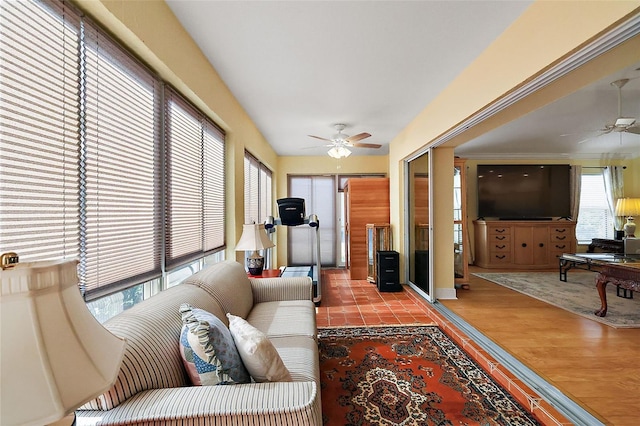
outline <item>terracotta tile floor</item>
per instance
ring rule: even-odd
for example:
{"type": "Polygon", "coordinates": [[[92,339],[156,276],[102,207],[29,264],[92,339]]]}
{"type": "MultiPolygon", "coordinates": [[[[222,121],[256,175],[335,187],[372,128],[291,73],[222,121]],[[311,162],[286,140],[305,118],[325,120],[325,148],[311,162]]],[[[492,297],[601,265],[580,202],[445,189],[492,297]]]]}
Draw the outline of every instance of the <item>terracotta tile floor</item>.
{"type": "Polygon", "coordinates": [[[430,324],[434,322],[426,303],[412,291],[390,292],[378,292],[375,285],[365,280],[350,280],[348,271],[339,269],[323,269],[322,294],[321,303],[317,310],[317,327],[340,326],[363,326],[405,324],[430,324]]]}
{"type": "Polygon", "coordinates": [[[378,292],[375,285],[365,280],[350,280],[348,271],[341,269],[323,269],[322,274],[322,296],[321,303],[317,310],[317,327],[364,326],[427,324],[436,324],[459,345],[498,382],[504,386],[518,401],[546,425],[566,425],[570,424],[564,416],[547,403],[534,391],[505,368],[483,349],[430,306],[431,305],[408,286],[403,286],[402,292],[378,292]]]}

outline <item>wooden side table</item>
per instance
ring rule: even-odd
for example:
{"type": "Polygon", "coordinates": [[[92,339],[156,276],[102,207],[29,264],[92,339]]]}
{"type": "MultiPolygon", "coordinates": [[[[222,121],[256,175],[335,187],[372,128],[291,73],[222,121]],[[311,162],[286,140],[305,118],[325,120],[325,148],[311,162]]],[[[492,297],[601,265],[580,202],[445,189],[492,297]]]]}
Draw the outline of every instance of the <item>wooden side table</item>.
{"type": "Polygon", "coordinates": [[[281,271],[280,269],[264,269],[261,275],[251,275],[248,271],[247,273],[248,277],[253,278],[269,278],[280,277],[281,271]]]}

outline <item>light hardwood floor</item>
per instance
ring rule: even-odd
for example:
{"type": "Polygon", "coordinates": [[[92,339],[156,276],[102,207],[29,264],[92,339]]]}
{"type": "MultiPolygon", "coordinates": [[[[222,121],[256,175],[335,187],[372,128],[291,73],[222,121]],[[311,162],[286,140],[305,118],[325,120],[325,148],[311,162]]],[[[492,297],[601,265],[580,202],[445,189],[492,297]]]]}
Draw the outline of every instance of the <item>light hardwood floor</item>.
{"type": "MultiPolygon", "coordinates": [[[[576,315],[471,275],[470,289],[457,291],[458,299],[439,302],[589,412],[604,424],[620,426],[635,426],[640,424],[640,329],[616,329],[576,315]]],[[[349,280],[347,271],[323,270],[322,302],[318,310],[318,327],[339,326],[428,323],[439,317],[431,306],[407,287],[400,293],[378,293],[374,285],[362,280],[349,280]]],[[[471,273],[482,269],[470,266],[471,273]]],[[[480,349],[475,354],[484,355],[480,349]]],[[[463,335],[460,341],[465,344],[463,335]]]]}
{"type": "MultiPolygon", "coordinates": [[[[443,300],[441,303],[523,363],[543,378],[608,425],[633,426],[640,424],[640,329],[616,329],[574,314],[471,275],[470,290],[458,290],[458,300],[443,300]]],[[[471,266],[471,272],[481,270],[471,266]]]]}

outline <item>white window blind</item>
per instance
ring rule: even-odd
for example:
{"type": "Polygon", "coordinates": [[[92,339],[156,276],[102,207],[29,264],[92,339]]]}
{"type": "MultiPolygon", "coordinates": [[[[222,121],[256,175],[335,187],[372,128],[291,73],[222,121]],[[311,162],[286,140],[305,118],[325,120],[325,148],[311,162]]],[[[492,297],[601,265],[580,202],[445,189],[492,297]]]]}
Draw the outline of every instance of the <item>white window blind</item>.
{"type": "Polygon", "coordinates": [[[225,154],[224,133],[209,121],[204,120],[203,143],[204,158],[203,162],[204,176],[203,189],[204,229],[204,239],[203,248],[204,252],[221,249],[226,246],[225,235],[226,212],[225,203],[225,154]]]}
{"type": "Polygon", "coordinates": [[[47,8],[31,2],[1,1],[0,6],[0,153],[0,252],[13,251],[19,253],[21,261],[48,260],[78,256],[78,140],[79,136],[78,113],[78,81],[77,54],[79,47],[79,20],[59,4],[47,8]]]}
{"type": "Polygon", "coordinates": [[[224,150],[223,133],[173,90],[168,88],[165,93],[166,103],[165,121],[166,181],[166,220],[167,224],[166,237],[167,265],[171,266],[184,263],[201,256],[208,251],[222,248],[224,244],[224,150]]]}
{"type": "MultiPolygon", "coordinates": [[[[317,214],[320,224],[319,231],[321,247],[321,265],[332,266],[336,264],[336,246],[335,201],[337,193],[334,176],[289,176],[289,197],[297,197],[305,199],[306,215],[317,214]]],[[[316,230],[306,225],[288,228],[288,265],[316,265],[316,230]]]]}
{"type": "Polygon", "coordinates": [[[260,191],[259,200],[260,198],[259,221],[256,223],[262,223],[266,220],[267,216],[272,216],[272,206],[273,202],[272,195],[272,173],[265,165],[261,164],[259,173],[260,191]]]}
{"type": "Polygon", "coordinates": [[[260,223],[259,210],[260,205],[259,202],[259,161],[245,151],[244,164],[244,177],[245,181],[244,186],[244,224],[260,223]]]}
{"type": "Polygon", "coordinates": [[[82,97],[84,127],[81,166],[86,182],[81,188],[81,214],[81,279],[89,295],[98,290],[102,293],[112,291],[114,286],[126,286],[132,281],[144,281],[160,275],[161,249],[159,242],[161,231],[161,165],[156,141],[160,139],[160,83],[152,74],[133,60],[111,40],[95,28],[86,27],[83,47],[85,75],[82,97]]]}
{"type": "Polygon", "coordinates": [[[267,216],[272,216],[272,173],[268,168],[249,153],[245,151],[244,166],[244,177],[245,181],[244,186],[244,207],[245,211],[244,218],[244,223],[262,223],[266,220],[267,216]]]}
{"type": "Polygon", "coordinates": [[[579,211],[576,229],[576,236],[579,244],[589,244],[593,238],[613,239],[614,235],[614,227],[613,218],[608,206],[605,190],[603,175],[599,174],[583,174],[582,176],[579,211]]]}

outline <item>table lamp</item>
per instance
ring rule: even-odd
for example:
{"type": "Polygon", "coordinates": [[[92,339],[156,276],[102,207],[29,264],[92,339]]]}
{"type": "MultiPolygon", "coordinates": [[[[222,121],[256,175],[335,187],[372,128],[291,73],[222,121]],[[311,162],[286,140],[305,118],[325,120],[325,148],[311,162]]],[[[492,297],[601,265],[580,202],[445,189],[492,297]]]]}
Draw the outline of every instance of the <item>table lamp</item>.
{"type": "Polygon", "coordinates": [[[87,308],[78,288],[77,259],[48,262],[15,263],[18,257],[13,253],[2,254],[2,268],[0,272],[1,298],[1,341],[0,422],[3,426],[16,425],[41,425],[68,419],[74,422],[73,410],[108,390],[117,379],[126,341],[113,335],[96,320],[87,308]]]}
{"type": "Polygon", "coordinates": [[[617,200],[615,212],[616,216],[622,216],[627,217],[627,221],[624,225],[625,238],[635,238],[635,233],[636,225],[633,221],[635,216],[640,216],[640,198],[621,198],[617,200]]]}
{"type": "Polygon", "coordinates": [[[246,260],[249,273],[254,276],[261,275],[264,267],[264,257],[257,251],[270,248],[275,246],[268,236],[266,232],[264,224],[243,224],[243,233],[236,247],[236,251],[252,251],[252,253],[246,260]]]}

